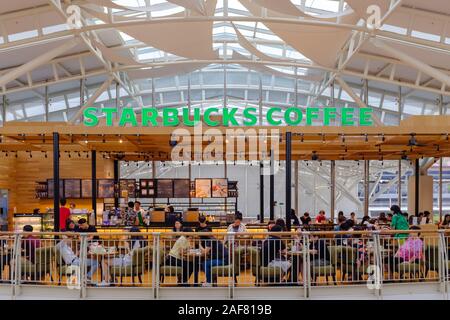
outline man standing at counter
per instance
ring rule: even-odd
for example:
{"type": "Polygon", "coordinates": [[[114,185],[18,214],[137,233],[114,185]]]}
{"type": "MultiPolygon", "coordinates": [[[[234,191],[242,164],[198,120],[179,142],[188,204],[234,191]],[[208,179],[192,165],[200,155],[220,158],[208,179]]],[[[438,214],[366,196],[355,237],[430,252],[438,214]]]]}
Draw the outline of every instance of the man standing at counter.
{"type": "Polygon", "coordinates": [[[57,231],[61,231],[65,228],[65,224],[68,219],[70,219],[70,215],[71,215],[70,209],[66,207],[66,200],[65,198],[61,198],[60,200],[59,217],[60,225],[59,230],[54,230],[57,231]]]}
{"type": "Polygon", "coordinates": [[[135,226],[136,225],[141,226],[144,226],[144,217],[146,213],[144,209],[142,207],[141,209],[141,204],[139,201],[135,201],[133,210],[136,216],[135,226]]]}

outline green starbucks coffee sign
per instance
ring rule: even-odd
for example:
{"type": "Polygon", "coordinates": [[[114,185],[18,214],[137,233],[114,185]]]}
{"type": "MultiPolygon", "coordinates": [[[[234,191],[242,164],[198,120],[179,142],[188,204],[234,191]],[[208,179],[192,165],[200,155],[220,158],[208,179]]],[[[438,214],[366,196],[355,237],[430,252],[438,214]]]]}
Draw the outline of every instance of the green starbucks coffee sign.
{"type": "MultiPolygon", "coordinates": [[[[143,108],[139,110],[139,116],[134,108],[123,108],[117,118],[118,110],[115,108],[104,108],[88,107],[83,112],[83,121],[84,125],[92,127],[98,125],[100,118],[105,118],[107,126],[131,126],[154,127],[160,126],[169,127],[175,127],[181,125],[193,127],[202,120],[204,124],[212,127],[221,126],[254,126],[259,125],[259,118],[258,109],[253,107],[249,107],[242,109],[233,107],[219,108],[216,107],[204,108],[203,111],[199,108],[166,108],[161,109],[153,108],[143,108]]],[[[312,107],[304,108],[292,107],[285,109],[277,107],[273,107],[268,109],[264,116],[267,123],[272,126],[279,126],[283,125],[294,126],[310,126],[316,123],[320,119],[322,126],[328,126],[331,124],[345,126],[369,126],[373,125],[372,116],[373,111],[372,108],[342,108],[324,107],[320,108],[312,107]]]]}

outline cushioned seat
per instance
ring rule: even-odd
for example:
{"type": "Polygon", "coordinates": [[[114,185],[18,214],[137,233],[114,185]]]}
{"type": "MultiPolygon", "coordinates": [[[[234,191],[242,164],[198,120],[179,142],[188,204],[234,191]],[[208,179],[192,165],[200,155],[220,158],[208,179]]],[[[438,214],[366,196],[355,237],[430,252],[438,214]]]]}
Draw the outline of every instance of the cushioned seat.
{"type": "Polygon", "coordinates": [[[411,277],[412,276],[416,276],[420,277],[422,273],[422,271],[423,263],[407,262],[403,262],[397,265],[397,271],[399,272],[401,279],[406,274],[407,274],[411,277]]]}
{"type": "Polygon", "coordinates": [[[121,284],[124,276],[131,276],[133,284],[135,281],[135,276],[137,276],[140,283],[142,283],[142,279],[141,277],[145,272],[150,264],[151,257],[150,257],[152,250],[148,247],[141,248],[135,249],[131,252],[131,265],[117,266],[110,266],[110,270],[111,276],[115,278],[120,276],[120,280],[121,284]]]}
{"type": "Polygon", "coordinates": [[[27,259],[21,256],[20,265],[20,274],[35,280],[40,280],[41,282],[47,273],[51,275],[52,271],[52,263],[54,258],[55,250],[53,246],[49,247],[43,247],[35,249],[34,263],[27,259]]]}
{"type": "Polygon", "coordinates": [[[238,276],[240,272],[241,256],[245,251],[245,248],[241,247],[237,247],[234,251],[234,256],[229,257],[229,259],[231,263],[227,265],[219,266],[215,266],[211,268],[211,272],[213,281],[213,283],[216,283],[218,277],[233,277],[234,281],[237,282],[237,276],[238,276]],[[234,274],[232,274],[233,272],[233,266],[234,268],[234,274]]]}
{"type": "Polygon", "coordinates": [[[283,272],[281,268],[279,267],[260,267],[260,275],[263,280],[269,282],[280,282],[283,272]]]}

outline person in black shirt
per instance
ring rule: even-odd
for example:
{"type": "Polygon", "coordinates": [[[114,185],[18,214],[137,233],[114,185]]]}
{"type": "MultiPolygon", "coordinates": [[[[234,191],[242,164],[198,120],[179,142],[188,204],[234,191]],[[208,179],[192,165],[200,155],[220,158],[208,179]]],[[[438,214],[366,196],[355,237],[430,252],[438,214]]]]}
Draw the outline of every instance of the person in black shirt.
{"type": "Polygon", "coordinates": [[[293,209],[291,209],[290,219],[293,220],[294,220],[293,223],[294,226],[299,226],[300,224],[300,222],[296,214],[296,211],[293,209]]]}
{"type": "MultiPolygon", "coordinates": [[[[262,266],[268,266],[271,261],[276,260],[280,260],[282,251],[286,249],[285,243],[281,240],[279,236],[273,235],[269,235],[268,239],[263,242],[262,253],[262,266]]],[[[283,230],[280,225],[276,225],[272,227],[271,232],[282,232],[283,230]]]]}
{"type": "Polygon", "coordinates": [[[196,232],[210,232],[212,231],[210,227],[209,228],[207,224],[206,217],[204,215],[200,215],[198,219],[199,225],[196,229],[196,232]]]}
{"type": "Polygon", "coordinates": [[[202,286],[211,286],[212,280],[212,267],[226,265],[230,264],[228,251],[227,249],[220,240],[216,239],[213,236],[205,237],[205,238],[202,242],[202,250],[203,254],[207,256],[206,260],[204,262],[203,267],[206,277],[206,281],[202,286]]]}
{"type": "MultiPolygon", "coordinates": [[[[90,226],[86,219],[82,218],[78,220],[78,226],[76,230],[76,232],[83,233],[97,233],[97,230],[95,226],[90,226]]],[[[89,235],[88,240],[99,240],[99,237],[97,236],[90,236],[89,235]]]]}
{"type": "Polygon", "coordinates": [[[315,235],[311,235],[310,248],[310,253],[311,265],[316,266],[322,266],[329,265],[330,263],[330,256],[326,239],[319,239],[319,237],[315,235]]]}
{"type": "Polygon", "coordinates": [[[300,219],[303,225],[309,225],[311,222],[311,218],[308,212],[305,212],[303,216],[300,219]]]}

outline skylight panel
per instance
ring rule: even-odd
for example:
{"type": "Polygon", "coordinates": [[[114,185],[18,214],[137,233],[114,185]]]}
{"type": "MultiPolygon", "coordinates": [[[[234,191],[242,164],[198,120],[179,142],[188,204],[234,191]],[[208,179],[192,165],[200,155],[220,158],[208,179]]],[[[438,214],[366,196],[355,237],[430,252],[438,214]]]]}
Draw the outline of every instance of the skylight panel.
{"type": "Polygon", "coordinates": [[[415,37],[427,40],[439,42],[440,40],[440,36],[438,35],[422,32],[414,30],[413,30],[411,35],[414,37],[415,37]]]}
{"type": "Polygon", "coordinates": [[[264,45],[259,45],[258,43],[257,48],[257,49],[269,55],[281,57],[283,56],[283,50],[282,48],[264,45]]]}
{"type": "Polygon", "coordinates": [[[407,29],[402,27],[387,24],[383,24],[381,28],[381,30],[387,31],[400,34],[406,35],[407,33],[407,29]]]}
{"type": "Polygon", "coordinates": [[[9,35],[8,36],[9,41],[14,42],[12,41],[17,41],[30,38],[37,37],[38,35],[38,34],[37,30],[30,30],[32,31],[27,31],[13,34],[9,35]]]}
{"type": "Polygon", "coordinates": [[[43,34],[49,34],[62,31],[68,30],[68,28],[67,24],[60,24],[56,25],[49,26],[42,28],[43,34]]]}

